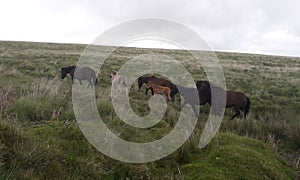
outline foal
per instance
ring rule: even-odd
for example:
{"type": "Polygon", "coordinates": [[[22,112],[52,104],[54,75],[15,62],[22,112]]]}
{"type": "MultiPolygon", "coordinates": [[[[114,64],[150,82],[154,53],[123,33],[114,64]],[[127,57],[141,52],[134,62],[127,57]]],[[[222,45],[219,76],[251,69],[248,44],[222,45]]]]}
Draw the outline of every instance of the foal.
{"type": "MultiPolygon", "coordinates": [[[[173,86],[173,83],[170,81],[165,79],[161,79],[154,76],[143,76],[138,78],[138,85],[139,91],[144,83],[146,84],[150,81],[151,81],[155,84],[160,86],[169,87],[171,90],[173,86]]],[[[150,89],[152,93],[153,96],[154,94],[154,93],[151,88],[146,88],[146,90],[145,94],[147,95],[148,90],[150,89]]]]}
{"type": "Polygon", "coordinates": [[[152,82],[153,81],[149,81],[147,82],[147,86],[148,90],[150,88],[152,88],[154,92],[154,94],[159,94],[163,95],[163,93],[166,97],[167,101],[170,101],[171,99],[170,95],[171,91],[172,90],[168,87],[157,85],[152,82]]]}
{"type": "Polygon", "coordinates": [[[112,70],[110,74],[110,78],[112,78],[112,91],[114,87],[115,88],[119,88],[118,89],[120,93],[124,88],[125,90],[126,96],[128,96],[128,88],[127,79],[124,77],[120,75],[118,75],[118,72],[114,70],[112,70]]]}

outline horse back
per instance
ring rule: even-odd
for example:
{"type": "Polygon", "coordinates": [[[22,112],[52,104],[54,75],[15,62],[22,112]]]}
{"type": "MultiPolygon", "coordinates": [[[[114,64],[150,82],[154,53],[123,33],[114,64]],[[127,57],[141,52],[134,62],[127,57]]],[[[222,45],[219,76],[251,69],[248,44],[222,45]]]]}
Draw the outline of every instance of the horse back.
{"type": "Polygon", "coordinates": [[[74,78],[83,80],[85,79],[89,79],[90,77],[95,75],[95,71],[89,67],[77,67],[74,74],[74,78]]]}
{"type": "Polygon", "coordinates": [[[164,79],[162,79],[152,76],[149,80],[153,82],[155,84],[160,86],[164,86],[169,88],[172,89],[173,85],[173,83],[168,80],[164,79]]]}
{"type": "Polygon", "coordinates": [[[246,100],[247,102],[247,97],[243,92],[239,91],[228,90],[227,92],[226,90],[226,107],[229,107],[234,105],[238,105],[242,106],[243,105],[246,100]]]}
{"type": "Polygon", "coordinates": [[[127,86],[127,81],[125,77],[118,75],[116,78],[116,82],[120,85],[127,86]]]}
{"type": "Polygon", "coordinates": [[[162,93],[163,92],[169,94],[170,94],[171,90],[169,87],[157,85],[158,84],[153,84],[149,87],[153,88],[154,91],[158,93],[162,93]]]}

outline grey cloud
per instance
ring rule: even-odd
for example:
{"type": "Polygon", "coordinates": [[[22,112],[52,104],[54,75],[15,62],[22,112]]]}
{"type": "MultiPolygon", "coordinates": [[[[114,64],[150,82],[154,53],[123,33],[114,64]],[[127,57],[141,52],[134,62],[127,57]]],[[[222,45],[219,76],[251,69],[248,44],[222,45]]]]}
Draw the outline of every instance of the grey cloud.
{"type": "MultiPolygon", "coordinates": [[[[44,23],[44,27],[31,27],[33,32],[30,34],[30,28],[26,32],[27,34],[16,36],[3,33],[0,32],[0,38],[16,40],[14,37],[23,37],[34,38],[35,41],[39,41],[39,37],[43,41],[55,41],[60,40],[60,42],[68,41],[82,43],[91,43],[86,41],[91,40],[109,28],[129,20],[147,17],[155,17],[173,20],[189,27],[196,32],[206,40],[211,48],[217,50],[233,51],[252,52],[300,56],[300,50],[298,50],[300,39],[300,25],[298,9],[300,6],[300,2],[296,0],[242,0],[238,1],[234,0],[189,0],[191,1],[157,0],[146,1],[138,0],[128,0],[124,1],[116,0],[93,0],[89,1],[69,0],[46,0],[40,2],[40,8],[36,16],[40,18],[45,18],[48,24],[44,23]],[[60,37],[55,39],[47,39],[36,35],[35,29],[50,34],[49,37],[60,37]],[[46,31],[54,27],[60,28],[64,34],[56,34],[60,31],[46,31]]],[[[8,32],[8,25],[3,24],[5,28],[2,32],[8,32]]],[[[37,10],[35,9],[28,9],[28,12],[37,10]]],[[[18,34],[16,30],[12,31],[12,33],[18,34]]]]}

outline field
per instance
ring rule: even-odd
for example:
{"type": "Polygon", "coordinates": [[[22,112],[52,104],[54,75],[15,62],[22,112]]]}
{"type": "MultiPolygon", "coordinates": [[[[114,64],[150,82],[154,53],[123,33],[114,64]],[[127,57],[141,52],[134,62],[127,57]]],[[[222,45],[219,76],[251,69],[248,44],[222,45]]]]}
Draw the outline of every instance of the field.
{"type": "MultiPolygon", "coordinates": [[[[208,104],[200,108],[200,117],[193,133],[187,142],[172,154],[158,161],[141,164],[129,164],[114,160],[98,152],[85,138],[78,127],[73,110],[72,101],[72,83],[69,75],[66,79],[61,80],[60,68],[66,66],[75,65],[86,45],[21,42],[0,42],[0,177],[12,179],[16,178],[29,179],[61,178],[116,179],[208,179],[296,179],[300,177],[300,58],[247,54],[216,52],[225,73],[227,89],[243,91],[251,100],[250,116],[246,119],[237,118],[232,121],[228,120],[234,113],[232,109],[227,109],[218,134],[208,146],[203,149],[198,148],[199,139],[209,111],[208,104]]],[[[127,125],[121,121],[114,112],[109,96],[111,81],[109,77],[110,70],[117,69],[129,59],[141,54],[157,53],[171,56],[182,63],[192,74],[195,80],[206,79],[205,73],[200,69],[195,68],[186,51],[172,50],[127,48],[122,47],[117,49],[107,60],[98,76],[99,84],[96,88],[96,101],[99,112],[103,118],[106,125],[122,138],[133,142],[149,142],[160,138],[169,133],[177,122],[180,97],[178,96],[175,103],[169,102],[166,116],[157,124],[153,127],[141,130],[127,125]]],[[[148,101],[151,95],[145,96],[143,92],[138,92],[136,83],[130,88],[130,102],[133,109],[137,114],[145,115],[149,112],[148,101]]]]}

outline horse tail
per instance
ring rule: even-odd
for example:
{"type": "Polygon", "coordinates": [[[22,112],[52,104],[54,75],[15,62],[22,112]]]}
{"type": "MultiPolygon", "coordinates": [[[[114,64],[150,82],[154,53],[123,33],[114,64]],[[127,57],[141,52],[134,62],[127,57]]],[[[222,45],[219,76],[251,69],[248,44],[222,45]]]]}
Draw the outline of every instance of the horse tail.
{"type": "Polygon", "coordinates": [[[245,119],[250,110],[250,103],[251,103],[249,98],[247,97],[245,106],[244,107],[244,117],[245,119]]]}

